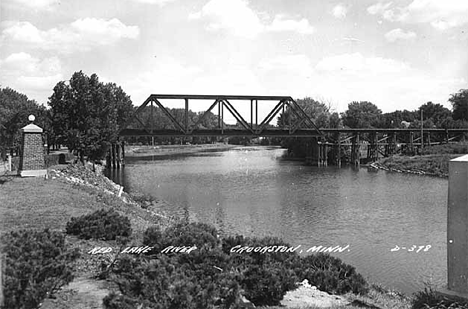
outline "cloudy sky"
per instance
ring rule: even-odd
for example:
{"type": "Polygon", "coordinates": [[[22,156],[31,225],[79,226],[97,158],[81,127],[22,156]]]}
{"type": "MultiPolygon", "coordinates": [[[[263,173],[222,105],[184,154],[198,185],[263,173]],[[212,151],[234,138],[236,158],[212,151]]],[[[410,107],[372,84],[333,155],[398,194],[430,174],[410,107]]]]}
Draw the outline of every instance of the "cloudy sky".
{"type": "Polygon", "coordinates": [[[57,81],[69,79],[74,72],[81,70],[86,74],[96,73],[102,81],[116,82],[130,95],[135,105],[139,105],[152,93],[289,95],[295,98],[310,96],[331,105],[335,111],[344,112],[350,101],[369,100],[385,112],[401,109],[412,110],[429,101],[451,107],[447,100],[451,94],[468,87],[468,0],[357,0],[353,1],[281,0],[0,0],[0,86],[12,88],[45,105],[57,81]]]}

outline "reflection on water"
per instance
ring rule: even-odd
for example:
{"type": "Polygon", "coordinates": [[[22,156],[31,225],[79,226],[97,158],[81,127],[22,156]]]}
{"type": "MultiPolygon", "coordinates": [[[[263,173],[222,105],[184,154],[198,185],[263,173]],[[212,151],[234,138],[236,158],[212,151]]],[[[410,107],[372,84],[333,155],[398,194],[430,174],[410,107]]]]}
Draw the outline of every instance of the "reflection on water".
{"type": "Polygon", "coordinates": [[[186,211],[197,220],[214,224],[217,228],[225,232],[259,236],[273,235],[281,237],[293,245],[301,245],[305,249],[317,245],[330,246],[350,244],[350,251],[334,254],[352,265],[371,281],[409,293],[422,289],[425,281],[443,285],[446,280],[446,224],[447,180],[443,179],[362,169],[305,166],[300,162],[285,161],[281,159],[282,149],[254,147],[246,147],[217,152],[205,152],[180,156],[127,158],[127,166],[110,177],[124,185],[127,191],[138,190],[168,202],[165,211],[182,214],[186,211]],[[428,251],[408,251],[413,245],[420,246],[432,245],[428,251]],[[401,247],[399,251],[389,251],[396,246],[401,247]]]}

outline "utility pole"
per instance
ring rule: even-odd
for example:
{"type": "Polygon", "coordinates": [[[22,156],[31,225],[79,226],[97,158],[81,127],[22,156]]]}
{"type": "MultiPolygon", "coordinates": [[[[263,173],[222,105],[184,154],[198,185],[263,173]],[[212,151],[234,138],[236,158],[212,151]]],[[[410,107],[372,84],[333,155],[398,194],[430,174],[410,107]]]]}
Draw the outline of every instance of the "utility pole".
{"type": "Polygon", "coordinates": [[[421,107],[421,151],[424,147],[423,134],[423,110],[421,107]]]}

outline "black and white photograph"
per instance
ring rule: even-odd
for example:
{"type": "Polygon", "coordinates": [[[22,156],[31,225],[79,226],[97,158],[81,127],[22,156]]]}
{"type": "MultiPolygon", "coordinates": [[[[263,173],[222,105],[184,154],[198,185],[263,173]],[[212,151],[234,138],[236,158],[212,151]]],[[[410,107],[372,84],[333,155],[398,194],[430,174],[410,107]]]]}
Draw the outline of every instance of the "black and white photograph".
{"type": "Polygon", "coordinates": [[[318,309],[410,309],[468,309],[468,0],[0,0],[0,309],[318,309]]]}

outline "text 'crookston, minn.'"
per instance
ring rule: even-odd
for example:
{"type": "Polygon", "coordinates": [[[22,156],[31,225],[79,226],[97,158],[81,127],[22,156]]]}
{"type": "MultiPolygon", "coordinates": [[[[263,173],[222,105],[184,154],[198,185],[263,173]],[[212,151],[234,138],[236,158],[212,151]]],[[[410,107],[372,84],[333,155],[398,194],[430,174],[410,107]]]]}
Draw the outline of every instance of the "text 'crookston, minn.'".
{"type": "Polygon", "coordinates": [[[350,251],[349,244],[345,246],[332,246],[328,247],[324,246],[313,246],[305,249],[301,249],[302,245],[299,245],[295,247],[290,247],[282,245],[262,246],[246,246],[238,245],[231,248],[230,251],[232,253],[262,253],[260,254],[269,253],[291,253],[295,252],[300,253],[304,253],[304,250],[307,253],[316,253],[318,252],[327,253],[344,252],[345,250],[350,251]]]}

